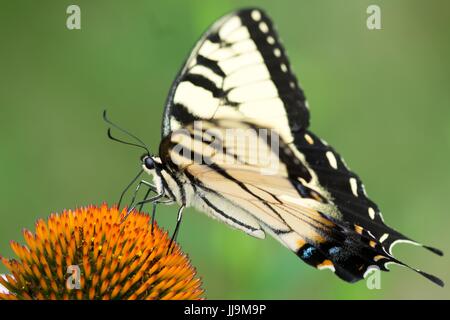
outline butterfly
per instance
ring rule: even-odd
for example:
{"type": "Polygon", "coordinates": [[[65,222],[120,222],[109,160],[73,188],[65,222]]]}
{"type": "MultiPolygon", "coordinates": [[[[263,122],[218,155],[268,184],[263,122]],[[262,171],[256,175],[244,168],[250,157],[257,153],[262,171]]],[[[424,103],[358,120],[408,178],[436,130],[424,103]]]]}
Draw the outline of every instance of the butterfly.
{"type": "MultiPolygon", "coordinates": [[[[194,207],[212,217],[261,240],[270,235],[308,264],[318,269],[329,269],[346,282],[354,282],[364,278],[372,269],[388,271],[388,265],[394,263],[410,268],[440,286],[445,285],[439,278],[404,264],[393,256],[392,249],[396,243],[407,242],[421,246],[439,255],[442,251],[418,243],[386,225],[378,207],[367,195],[361,179],[351,171],[338,153],[329,145],[309,130],[309,108],[304,93],[300,87],[271,20],[262,9],[250,8],[233,12],[216,21],[199,40],[172,85],[164,110],[159,155],[152,155],[141,140],[129,133],[138,143],[125,142],[145,149],[146,153],[142,158],[142,169],[126,190],[144,171],[153,177],[153,184],[143,180],[137,185],[135,194],[142,185],[149,187],[145,199],[136,204],[153,203],[155,209],[157,203],[178,203],[179,207],[175,237],[185,208],[194,207]],[[251,143],[243,144],[235,141],[248,139],[251,143]],[[262,156],[255,160],[250,155],[262,156]],[[152,191],[157,194],[149,198],[152,191]]],[[[105,119],[116,128],[125,131],[108,120],[105,114],[105,119]]]]}

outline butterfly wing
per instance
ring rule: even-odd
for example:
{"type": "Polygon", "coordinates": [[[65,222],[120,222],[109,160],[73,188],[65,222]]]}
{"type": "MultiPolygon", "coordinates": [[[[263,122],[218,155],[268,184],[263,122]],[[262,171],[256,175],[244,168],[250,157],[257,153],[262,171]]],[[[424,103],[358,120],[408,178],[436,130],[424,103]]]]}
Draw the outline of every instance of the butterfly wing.
{"type": "MultiPolygon", "coordinates": [[[[349,281],[360,279],[370,266],[377,266],[384,271],[388,262],[401,263],[392,256],[392,245],[401,242],[417,243],[386,225],[378,208],[367,196],[363,185],[358,176],[349,170],[340,156],[328,145],[308,130],[309,114],[304,94],[291,70],[290,64],[271,21],[262,10],[250,8],[232,13],[218,20],[200,39],[173,84],[167,101],[163,119],[163,142],[159,151],[164,163],[175,172],[181,171],[189,177],[192,186],[203,190],[200,194],[205,208],[217,208],[216,213],[224,221],[255,236],[262,237],[263,230],[272,234],[311,265],[331,268],[330,262],[339,276],[349,281]],[[177,130],[189,128],[197,120],[201,120],[209,126],[220,128],[236,124],[223,124],[222,120],[232,121],[258,128],[267,128],[276,133],[286,148],[279,155],[283,170],[263,180],[259,168],[246,164],[228,166],[216,159],[208,163],[192,163],[185,167],[175,163],[170,159],[177,130]],[[248,191],[256,188],[261,193],[258,198],[248,191]],[[284,195],[284,200],[270,203],[274,193],[277,199],[284,195]],[[319,224],[327,227],[323,230],[318,228],[319,224]],[[230,208],[236,209],[231,217],[230,208]]],[[[421,272],[425,276],[440,285],[440,280],[421,272]]],[[[429,247],[425,247],[438,254],[442,254],[439,250],[429,247]]]]}
{"type": "Polygon", "coordinates": [[[245,9],[230,14],[217,21],[200,39],[181,70],[170,91],[164,112],[162,133],[163,137],[186,124],[198,119],[217,119],[221,118],[247,120],[258,124],[262,127],[273,126],[287,141],[292,140],[292,133],[308,127],[309,116],[304,95],[291,71],[290,64],[271,21],[261,9],[245,9]]]}
{"type": "MultiPolygon", "coordinates": [[[[316,174],[318,168],[324,169],[324,165],[316,161],[311,164],[307,160],[309,156],[303,154],[296,156],[296,146],[291,143],[287,145],[275,131],[261,135],[261,129],[250,123],[221,120],[202,121],[201,126],[197,124],[188,124],[181,130],[174,131],[163,141],[161,150],[162,160],[177,173],[182,175],[197,196],[196,207],[205,208],[225,222],[254,235],[255,230],[267,232],[309,264],[320,269],[327,268],[332,270],[342,279],[352,282],[362,279],[367,271],[375,267],[386,272],[388,263],[395,263],[408,266],[394,258],[390,250],[393,242],[387,242],[388,237],[376,238],[377,233],[387,234],[394,239],[406,238],[384,224],[377,210],[373,219],[363,217],[354,207],[360,210],[363,204],[354,204],[350,201],[344,205],[335,199],[354,197],[354,185],[347,189],[342,186],[335,187],[329,184],[327,189],[319,180],[328,181],[316,174]],[[223,213],[235,216],[232,220],[223,219],[223,213]],[[245,144],[239,144],[239,140],[245,135],[245,144]],[[235,221],[244,216],[246,221],[235,221]],[[256,154],[261,158],[253,158],[256,154]]],[[[356,179],[357,190],[363,194],[360,180],[339,161],[339,175],[334,174],[338,185],[340,179],[347,182],[352,178],[356,179]]],[[[417,269],[412,269],[441,286],[442,280],[417,269]]],[[[364,205],[379,209],[366,198],[364,205]]],[[[320,146],[331,152],[331,147],[320,146]]],[[[310,139],[317,139],[311,132],[310,139]]]]}

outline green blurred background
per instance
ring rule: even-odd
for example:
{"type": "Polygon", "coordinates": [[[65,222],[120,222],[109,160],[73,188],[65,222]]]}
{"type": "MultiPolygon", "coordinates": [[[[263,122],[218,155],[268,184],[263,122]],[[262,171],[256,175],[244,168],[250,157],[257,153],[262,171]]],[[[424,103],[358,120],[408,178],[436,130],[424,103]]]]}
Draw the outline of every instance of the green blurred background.
{"type": "MultiPolygon", "coordinates": [[[[106,201],[112,204],[138,169],[140,150],[111,142],[106,137],[106,127],[101,118],[101,111],[107,107],[111,118],[133,131],[156,151],[158,147],[163,106],[170,85],[185,58],[201,34],[216,18],[234,9],[249,5],[263,7],[274,20],[295,70],[309,100],[312,114],[312,130],[331,143],[362,178],[372,199],[378,203],[388,223],[415,239],[443,249],[448,254],[442,259],[419,248],[400,245],[395,251],[401,259],[443,278],[449,286],[442,289],[410,271],[393,265],[391,272],[382,274],[380,290],[368,290],[364,281],[354,284],[346,284],[328,271],[317,271],[303,263],[293,254],[271,239],[261,241],[229,228],[192,209],[186,211],[179,240],[203,278],[208,298],[331,299],[450,298],[449,252],[450,133],[450,82],[449,1],[363,1],[128,1],[24,1],[2,0],[0,7],[0,254],[10,256],[9,240],[22,240],[21,228],[33,228],[35,219],[64,209],[106,201]],[[382,11],[382,31],[369,31],[366,27],[366,9],[369,4],[378,4],[382,11]],[[66,30],[66,9],[69,4],[78,4],[81,8],[82,30],[66,30]]],[[[159,206],[158,222],[172,230],[175,223],[177,207],[159,206]]]]}

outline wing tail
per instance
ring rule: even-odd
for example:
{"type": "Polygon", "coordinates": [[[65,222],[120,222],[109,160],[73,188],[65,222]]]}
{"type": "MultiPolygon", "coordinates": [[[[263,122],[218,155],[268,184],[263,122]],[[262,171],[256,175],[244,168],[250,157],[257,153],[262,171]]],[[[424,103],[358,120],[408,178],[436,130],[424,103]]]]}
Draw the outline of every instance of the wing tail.
{"type": "MultiPolygon", "coordinates": [[[[351,283],[364,279],[374,268],[381,271],[389,271],[388,264],[395,264],[403,266],[418,273],[427,279],[440,286],[443,287],[444,283],[440,278],[418,269],[396,259],[383,245],[379,240],[371,236],[371,233],[359,226],[351,226],[341,221],[332,219],[322,214],[318,213],[321,219],[327,219],[330,223],[326,227],[322,224],[321,228],[315,228],[316,236],[310,239],[300,232],[292,230],[289,234],[275,235],[284,244],[295,252],[298,257],[308,264],[318,269],[330,269],[340,278],[351,283]]],[[[399,238],[390,245],[392,246],[401,241],[421,245],[417,243],[409,240],[404,240],[405,237],[398,234],[399,238]]],[[[434,253],[439,254],[440,250],[426,246],[423,246],[434,253]]],[[[395,232],[387,226],[385,226],[392,234],[395,232]]]]}

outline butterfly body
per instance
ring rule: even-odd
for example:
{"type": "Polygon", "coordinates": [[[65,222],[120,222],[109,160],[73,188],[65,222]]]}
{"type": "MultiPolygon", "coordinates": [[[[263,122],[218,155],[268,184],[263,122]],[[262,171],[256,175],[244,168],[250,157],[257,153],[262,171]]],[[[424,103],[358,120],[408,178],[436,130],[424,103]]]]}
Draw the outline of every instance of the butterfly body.
{"type": "MultiPolygon", "coordinates": [[[[170,91],[163,117],[162,138],[158,156],[146,156],[143,161],[143,169],[153,177],[156,191],[172,203],[176,202],[182,207],[194,207],[210,216],[250,235],[262,239],[268,234],[295,253],[305,262],[319,269],[329,269],[342,279],[352,282],[362,279],[367,272],[375,267],[386,272],[389,262],[406,266],[392,255],[392,248],[397,242],[406,241],[418,244],[385,224],[379,208],[368,197],[360,178],[350,170],[337,152],[309,130],[309,108],[302,90],[299,86],[271,21],[261,9],[250,8],[234,12],[218,20],[200,39],[178,75],[170,91]],[[237,142],[243,136],[252,143],[241,145],[237,142]],[[254,161],[255,155],[264,155],[254,161]]],[[[413,269],[433,282],[443,286],[442,280],[419,270],[413,269]]],[[[436,253],[441,254],[437,249],[425,247],[436,253]]]]}

